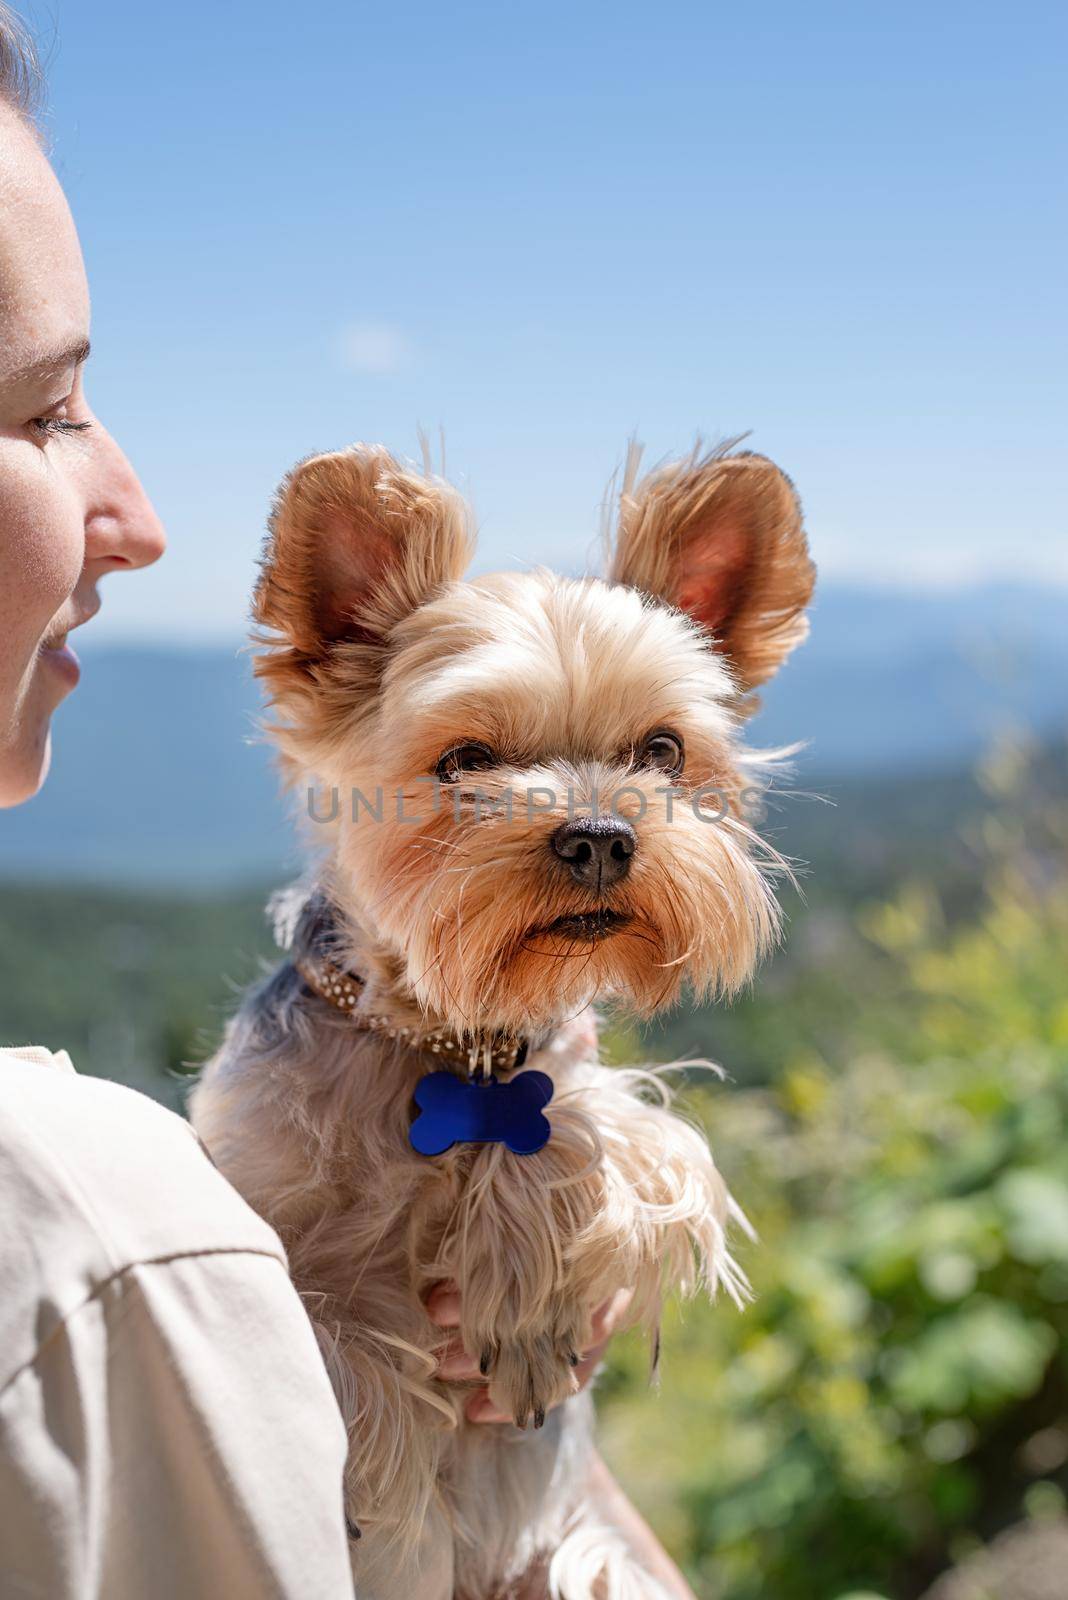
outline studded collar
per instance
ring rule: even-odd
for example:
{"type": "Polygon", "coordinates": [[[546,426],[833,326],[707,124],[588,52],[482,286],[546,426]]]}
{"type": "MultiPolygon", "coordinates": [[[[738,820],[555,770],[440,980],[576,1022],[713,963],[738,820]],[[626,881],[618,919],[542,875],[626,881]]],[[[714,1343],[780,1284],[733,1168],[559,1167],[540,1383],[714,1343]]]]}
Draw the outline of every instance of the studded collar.
{"type": "Polygon", "coordinates": [[[381,1034],[419,1052],[438,1057],[444,1064],[462,1066],[471,1078],[487,1080],[496,1072],[511,1072],[524,1065],[530,1046],[528,1039],[499,1032],[468,1038],[446,1029],[431,1030],[400,1024],[393,1018],[360,1010],[358,1005],[365,986],[361,978],[336,965],[322,954],[304,956],[293,963],[305,984],[319,997],[347,1016],[357,1028],[381,1034]]]}

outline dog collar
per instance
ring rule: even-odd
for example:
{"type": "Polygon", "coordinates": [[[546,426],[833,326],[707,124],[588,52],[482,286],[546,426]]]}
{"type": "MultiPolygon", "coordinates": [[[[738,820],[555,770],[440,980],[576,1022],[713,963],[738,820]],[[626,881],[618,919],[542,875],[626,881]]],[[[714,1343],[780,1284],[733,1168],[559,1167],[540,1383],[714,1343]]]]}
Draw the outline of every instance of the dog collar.
{"type": "Polygon", "coordinates": [[[500,1032],[478,1035],[473,1041],[445,1029],[427,1031],[417,1026],[400,1025],[392,1017],[359,1011],[358,1003],[365,986],[361,978],[319,956],[295,961],[296,969],[308,987],[321,998],[349,1017],[356,1027],[382,1034],[416,1050],[444,1058],[448,1062],[463,1066],[471,1079],[488,1083],[495,1071],[512,1072],[523,1066],[529,1052],[529,1040],[500,1032]]]}

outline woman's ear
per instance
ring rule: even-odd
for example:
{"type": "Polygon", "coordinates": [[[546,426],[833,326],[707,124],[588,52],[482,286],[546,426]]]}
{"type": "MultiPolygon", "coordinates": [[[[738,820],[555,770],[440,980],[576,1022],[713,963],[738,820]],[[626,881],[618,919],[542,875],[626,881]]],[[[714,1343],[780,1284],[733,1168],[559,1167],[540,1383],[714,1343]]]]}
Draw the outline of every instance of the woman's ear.
{"type": "Polygon", "coordinates": [[[403,469],[384,447],[359,444],[340,452],[313,457],[299,464],[282,483],[272,513],[253,605],[254,620],[283,638],[290,665],[315,666],[339,644],[382,645],[394,624],[427,600],[440,586],[462,576],[472,553],[473,539],[468,508],[460,495],[443,481],[403,469]]]}
{"type": "Polygon", "coordinates": [[[806,608],[815,582],[815,569],[808,552],[799,501],[789,478],[766,458],[745,452],[727,454],[724,447],[661,466],[635,483],[639,451],[631,448],[620,501],[610,577],[683,611],[708,632],[712,647],[729,661],[739,688],[744,693],[770,678],[790,651],[808,635],[806,608]]]}

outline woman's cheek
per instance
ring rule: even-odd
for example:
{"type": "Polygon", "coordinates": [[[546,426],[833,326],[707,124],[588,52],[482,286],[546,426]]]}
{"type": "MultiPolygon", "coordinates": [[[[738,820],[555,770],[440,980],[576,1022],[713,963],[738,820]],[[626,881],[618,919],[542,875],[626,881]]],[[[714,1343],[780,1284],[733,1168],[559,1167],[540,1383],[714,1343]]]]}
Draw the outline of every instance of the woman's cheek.
{"type": "Polygon", "coordinates": [[[65,607],[82,573],[85,558],[84,521],[74,487],[43,459],[40,446],[0,440],[0,636],[5,641],[0,660],[0,696],[5,683],[17,683],[24,677],[55,616],[65,607]]]}

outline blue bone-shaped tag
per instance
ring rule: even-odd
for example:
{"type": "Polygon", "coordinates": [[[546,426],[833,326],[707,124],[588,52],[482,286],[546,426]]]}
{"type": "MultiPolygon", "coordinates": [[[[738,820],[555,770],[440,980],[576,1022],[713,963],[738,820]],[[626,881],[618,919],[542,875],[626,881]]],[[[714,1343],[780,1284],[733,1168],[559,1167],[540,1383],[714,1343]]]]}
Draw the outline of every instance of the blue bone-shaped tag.
{"type": "Polygon", "coordinates": [[[424,1076],[416,1086],[414,1098],[420,1112],[410,1128],[411,1147],[424,1156],[440,1155],[457,1143],[502,1142],[515,1154],[533,1154],[549,1141],[551,1127],[542,1109],[551,1100],[555,1085],[547,1074],[530,1069],[502,1084],[492,1077],[487,1083],[465,1081],[445,1070],[424,1076]]]}

